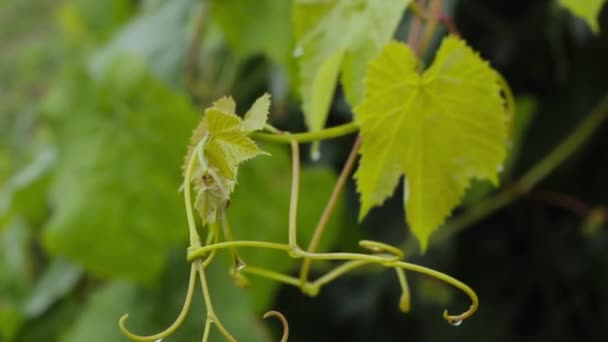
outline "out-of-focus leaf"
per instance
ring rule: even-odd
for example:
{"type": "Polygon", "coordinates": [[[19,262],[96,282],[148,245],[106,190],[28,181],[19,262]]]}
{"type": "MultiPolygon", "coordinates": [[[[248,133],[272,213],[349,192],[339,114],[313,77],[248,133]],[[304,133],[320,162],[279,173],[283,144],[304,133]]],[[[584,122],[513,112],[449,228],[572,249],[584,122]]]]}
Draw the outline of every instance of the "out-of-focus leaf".
{"type": "MultiPolygon", "coordinates": [[[[80,318],[63,342],[108,342],[130,341],[118,330],[117,321],[123,314],[128,313],[127,327],[134,333],[146,335],[153,334],[164,329],[172,323],[182,306],[188,281],[189,266],[181,256],[175,259],[162,278],[160,285],[152,289],[144,289],[127,282],[114,281],[99,289],[92,297],[80,318]]],[[[226,328],[240,341],[251,342],[266,341],[262,326],[257,323],[258,317],[253,316],[247,294],[233,285],[227,274],[227,266],[217,259],[207,272],[209,287],[214,307],[226,328]]],[[[197,286],[190,311],[185,321],[175,333],[165,340],[174,342],[199,340],[202,335],[206,314],[197,278],[197,286]]],[[[212,341],[222,341],[221,337],[212,335],[212,341]]]]}
{"type": "Polygon", "coordinates": [[[167,1],[160,5],[141,14],[132,20],[116,34],[114,38],[94,55],[91,61],[91,67],[96,77],[101,77],[105,67],[118,56],[127,54],[136,56],[145,61],[155,76],[170,84],[175,85],[179,84],[181,69],[190,36],[189,22],[197,13],[201,2],[193,0],[180,0],[178,1],[167,1]]]}
{"type": "Polygon", "coordinates": [[[575,15],[579,17],[585,21],[590,27],[594,33],[599,33],[599,29],[600,29],[598,17],[600,12],[606,1],[604,0],[559,0],[560,5],[568,9],[575,15]]]}
{"type": "Polygon", "coordinates": [[[58,12],[60,24],[67,35],[79,42],[88,44],[92,41],[100,42],[106,39],[122,24],[130,17],[134,10],[134,2],[127,0],[110,0],[100,1],[78,0],[68,0],[58,12]]]}
{"type": "Polygon", "coordinates": [[[26,224],[22,220],[12,219],[4,230],[0,231],[0,339],[8,341],[12,341],[18,330],[24,318],[20,308],[21,302],[28,292],[31,287],[31,282],[28,265],[29,259],[27,250],[30,237],[30,233],[26,224]]]}
{"type": "Polygon", "coordinates": [[[168,248],[183,240],[186,234],[183,204],[177,190],[181,184],[179,167],[190,132],[196,121],[197,114],[186,99],[174,93],[147,73],[138,61],[124,58],[115,61],[101,80],[94,83],[83,71],[71,73],[50,97],[46,108],[48,120],[52,125],[58,145],[58,165],[52,188],[53,215],[46,226],[45,245],[52,253],[63,255],[97,275],[126,278],[142,282],[151,282],[163,268],[168,248]]]}
{"type": "MultiPolygon", "coordinates": [[[[264,149],[273,156],[256,159],[243,165],[239,175],[238,183],[228,213],[235,239],[244,240],[258,240],[287,243],[288,228],[288,220],[291,174],[290,157],[286,150],[275,146],[265,145],[264,149]]],[[[302,169],[298,218],[298,242],[302,248],[306,248],[336,180],[335,174],[327,168],[315,167],[302,169]]],[[[239,251],[245,262],[251,266],[263,267],[280,272],[287,272],[298,263],[283,253],[261,249],[244,248],[239,251]]],[[[259,312],[267,309],[273,295],[278,286],[277,283],[261,278],[250,276],[252,296],[255,310],[259,312]]],[[[331,220],[318,250],[324,250],[336,240],[342,217],[340,204],[331,220]]]]}
{"type": "Polygon", "coordinates": [[[48,146],[38,148],[31,161],[9,179],[0,189],[0,230],[4,225],[1,223],[8,220],[12,213],[17,212],[29,218],[40,218],[43,214],[46,208],[44,195],[48,182],[48,174],[55,161],[55,153],[53,149],[48,146]]]}
{"type": "Polygon", "coordinates": [[[232,49],[244,57],[257,54],[264,54],[279,63],[286,64],[291,57],[292,35],[291,14],[292,0],[259,0],[255,1],[245,0],[212,0],[210,9],[214,20],[218,23],[232,49]]]}
{"type": "Polygon", "coordinates": [[[53,304],[59,299],[69,293],[74,287],[82,274],[81,269],[68,261],[58,258],[53,261],[45,270],[42,276],[35,284],[29,297],[23,305],[23,312],[27,318],[33,318],[42,314],[53,304]]]}

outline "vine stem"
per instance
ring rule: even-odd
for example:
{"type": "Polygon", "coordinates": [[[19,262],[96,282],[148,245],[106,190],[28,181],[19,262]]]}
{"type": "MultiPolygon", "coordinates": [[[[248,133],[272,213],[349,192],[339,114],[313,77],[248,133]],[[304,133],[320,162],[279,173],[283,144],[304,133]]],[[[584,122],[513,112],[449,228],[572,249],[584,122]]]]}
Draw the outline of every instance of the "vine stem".
{"type": "MultiPolygon", "coordinates": [[[[332,193],[327,203],[320,219],[315,229],[307,250],[309,252],[315,252],[319,244],[328,222],[334,210],[338,200],[351,173],[354,166],[361,143],[361,138],[359,135],[355,142],[344,166],[337,181],[332,193]]],[[[308,258],[304,258],[300,270],[300,280],[303,285],[307,282],[310,269],[312,264],[312,260],[308,258]]]]}
{"type": "Polygon", "coordinates": [[[299,193],[300,165],[299,145],[295,139],[291,139],[292,161],[292,180],[289,209],[288,242],[292,250],[299,249],[297,242],[297,216],[299,193]]]}
{"type": "Polygon", "coordinates": [[[123,334],[133,341],[144,342],[148,342],[160,340],[170,335],[177,330],[178,327],[182,324],[186,317],[191,305],[195,284],[196,269],[194,265],[191,265],[191,269],[189,279],[187,293],[181,310],[176,319],[168,328],[161,332],[153,335],[142,336],[131,333],[126,326],[126,322],[129,316],[128,313],[122,316],[119,321],[119,328],[123,334]]]}
{"type": "MultiPolygon", "coordinates": [[[[214,324],[226,339],[231,342],[236,342],[236,340],[226,329],[221,322],[218,317],[215,313],[210,296],[205,271],[200,260],[196,260],[192,261],[196,267],[198,272],[202,290],[202,292],[207,312],[207,319],[205,326],[210,326],[210,324],[214,324]]],[[[209,333],[205,332],[204,335],[209,333]]]]}
{"type": "Polygon", "coordinates": [[[574,130],[544,158],[520,178],[516,185],[507,188],[492,197],[469,209],[461,215],[450,221],[439,231],[435,240],[443,240],[461,231],[472,224],[488,216],[498,210],[508,205],[523,195],[527,193],[539,182],[547,176],[573,154],[583,143],[587,141],[608,117],[608,94],[606,94],[599,103],[574,130]]]}
{"type": "Polygon", "coordinates": [[[297,142],[302,143],[318,141],[335,138],[353,133],[358,131],[359,125],[354,122],[344,124],[314,132],[296,133],[287,133],[281,132],[281,134],[273,134],[258,132],[253,132],[250,136],[256,139],[269,142],[291,144],[294,140],[297,142]]]}

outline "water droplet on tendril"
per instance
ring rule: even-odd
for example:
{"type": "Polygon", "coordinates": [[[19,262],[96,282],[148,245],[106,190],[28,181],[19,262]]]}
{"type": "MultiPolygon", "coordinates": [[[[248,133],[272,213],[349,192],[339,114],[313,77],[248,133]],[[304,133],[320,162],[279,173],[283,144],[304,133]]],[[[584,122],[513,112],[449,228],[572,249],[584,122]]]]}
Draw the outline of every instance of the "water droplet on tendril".
{"type": "Polygon", "coordinates": [[[237,258],[236,261],[236,271],[240,271],[246,268],[247,267],[246,263],[239,258],[237,258]]]}
{"type": "Polygon", "coordinates": [[[453,326],[458,326],[462,324],[463,320],[448,320],[448,323],[453,326]]]}
{"type": "Polygon", "coordinates": [[[312,161],[319,161],[321,157],[320,149],[316,148],[314,149],[313,149],[311,153],[311,157],[312,161]]]}

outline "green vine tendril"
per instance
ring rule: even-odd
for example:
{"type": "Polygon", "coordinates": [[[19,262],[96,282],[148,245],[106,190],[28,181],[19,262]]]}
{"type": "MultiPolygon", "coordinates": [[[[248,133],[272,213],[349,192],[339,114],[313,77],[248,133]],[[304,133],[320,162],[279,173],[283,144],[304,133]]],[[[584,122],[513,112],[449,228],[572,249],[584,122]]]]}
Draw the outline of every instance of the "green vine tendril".
{"type": "MultiPolygon", "coordinates": [[[[212,261],[217,251],[223,249],[230,249],[233,261],[231,274],[237,285],[244,286],[248,283],[245,274],[261,277],[300,288],[307,295],[316,296],[323,287],[341,276],[366,265],[374,264],[395,270],[402,292],[398,307],[404,312],[410,311],[410,296],[405,271],[417,272],[440,280],[464,292],[470,299],[472,303],[468,310],[458,315],[451,315],[445,310],[442,316],[452,324],[457,325],[476,311],[478,306],[478,298],[474,291],[465,284],[445,274],[426,267],[403,261],[404,252],[397,247],[377,241],[363,240],[358,243],[360,247],[370,252],[370,254],[341,252],[321,253],[303,250],[297,243],[297,213],[300,177],[299,143],[310,139],[310,134],[288,134],[275,131],[272,136],[280,137],[280,143],[288,139],[292,149],[292,179],[288,227],[288,243],[283,243],[249,240],[233,240],[232,232],[226,216],[226,206],[223,207],[218,221],[207,225],[205,244],[201,244],[201,239],[197,231],[193,211],[191,192],[191,183],[196,161],[205,172],[209,166],[203,152],[208,139],[206,135],[197,144],[187,163],[184,184],[184,199],[190,237],[190,246],[187,250],[187,260],[192,265],[184,304],[175,322],[162,332],[146,336],[134,334],[126,328],[127,314],[119,320],[120,331],[131,340],[141,342],[157,341],[170,335],[182,324],[190,308],[197,274],[199,279],[207,313],[202,341],[208,341],[211,327],[215,326],[227,341],[236,341],[223,324],[215,312],[207,282],[205,270],[212,261]],[[264,268],[247,265],[239,256],[238,248],[258,248],[279,250],[296,259],[303,259],[308,262],[334,260],[344,262],[316,279],[309,282],[306,275],[304,280],[264,268]],[[220,241],[220,229],[223,233],[224,241],[220,241]]],[[[283,335],[280,341],[287,341],[289,330],[286,318],[277,311],[268,311],[263,318],[274,316],[279,319],[283,327],[283,335]]],[[[349,129],[330,129],[315,133],[317,138],[332,137],[336,134],[349,134],[351,125],[343,125],[349,129]]]]}

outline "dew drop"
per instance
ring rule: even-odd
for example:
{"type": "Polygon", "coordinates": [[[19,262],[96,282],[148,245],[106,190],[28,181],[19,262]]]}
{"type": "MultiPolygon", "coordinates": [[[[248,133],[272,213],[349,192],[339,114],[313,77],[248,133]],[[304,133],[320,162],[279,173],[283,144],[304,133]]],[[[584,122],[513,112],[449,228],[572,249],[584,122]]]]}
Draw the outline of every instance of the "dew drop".
{"type": "Polygon", "coordinates": [[[302,56],[303,54],[303,48],[301,46],[297,46],[294,50],[293,55],[294,58],[298,58],[302,56]]]}
{"type": "Polygon", "coordinates": [[[236,271],[240,271],[246,268],[247,266],[247,265],[242,259],[238,258],[236,260],[236,271]]]}
{"type": "Polygon", "coordinates": [[[461,320],[448,320],[448,323],[453,326],[457,326],[461,325],[463,321],[461,320]]]}
{"type": "Polygon", "coordinates": [[[319,148],[316,148],[312,150],[311,155],[311,160],[317,162],[315,161],[319,161],[321,157],[321,154],[319,148]]]}

